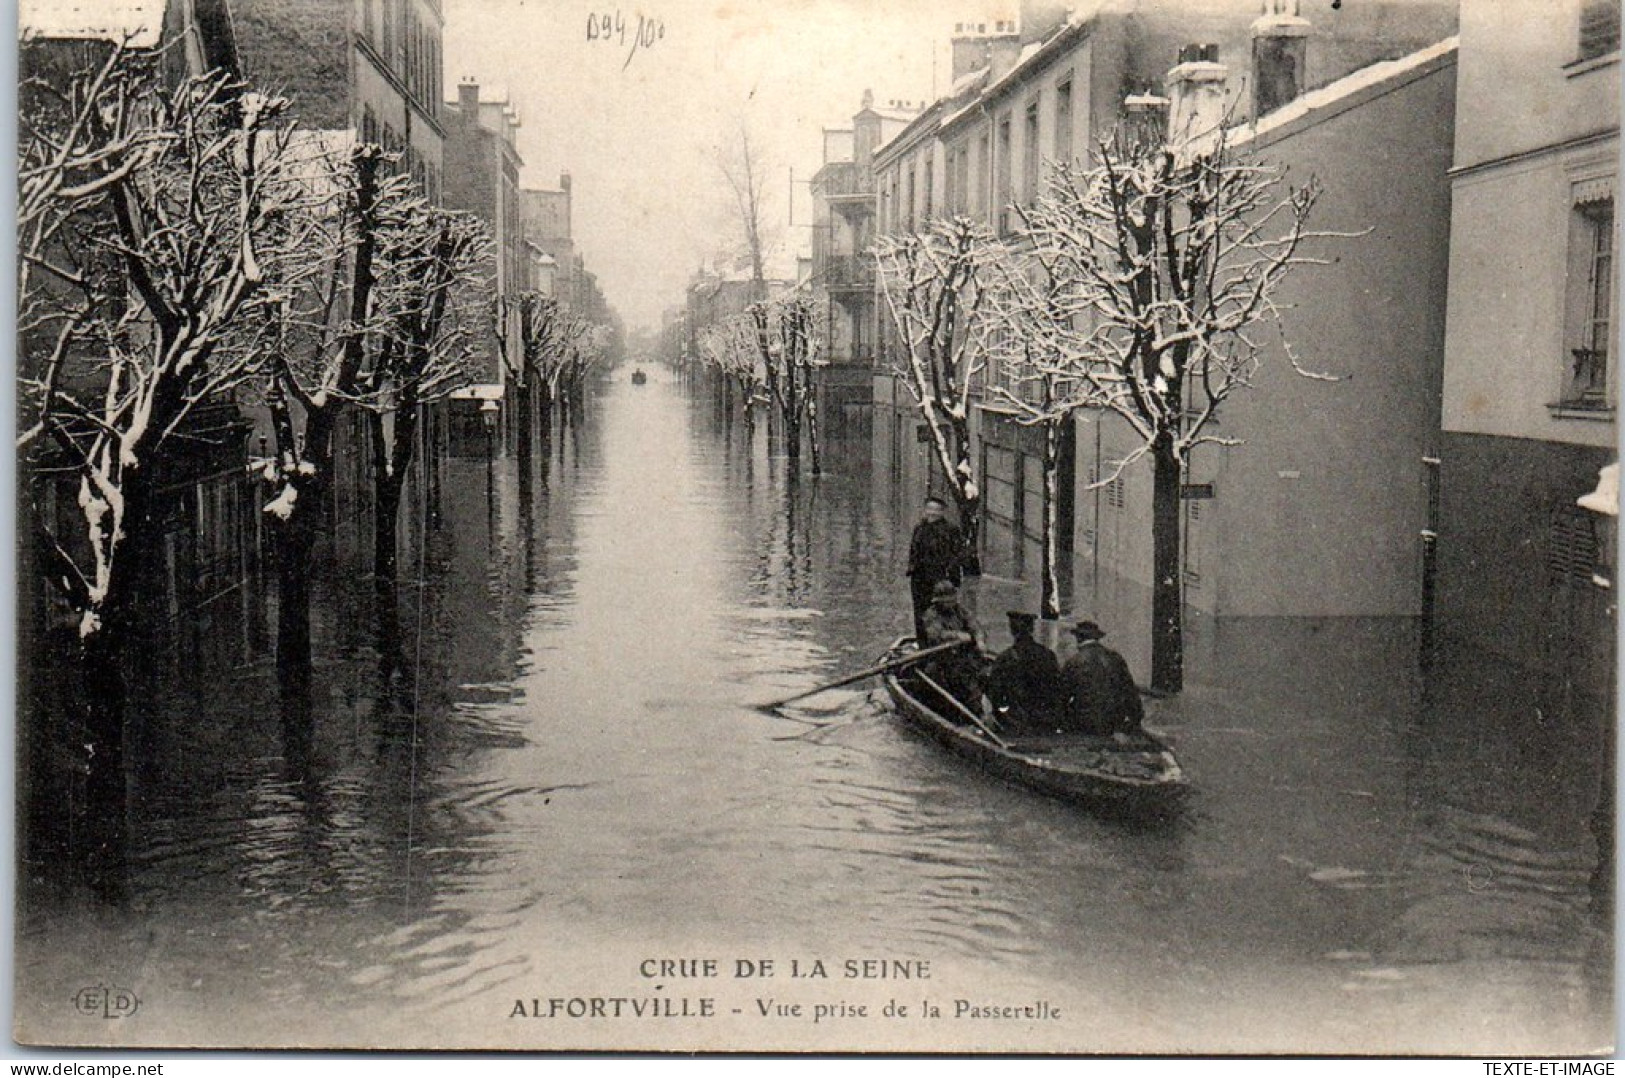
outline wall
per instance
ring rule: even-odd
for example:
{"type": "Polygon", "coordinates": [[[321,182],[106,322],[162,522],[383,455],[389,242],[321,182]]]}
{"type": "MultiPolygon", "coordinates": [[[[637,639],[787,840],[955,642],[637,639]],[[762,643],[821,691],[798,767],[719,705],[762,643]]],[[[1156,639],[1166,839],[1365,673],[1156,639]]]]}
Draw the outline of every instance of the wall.
{"type": "Polygon", "coordinates": [[[1617,168],[1618,137],[1599,144],[1586,145],[1460,176],[1455,185],[1443,427],[1447,430],[1608,446],[1617,438],[1611,413],[1604,421],[1555,417],[1547,406],[1560,398],[1568,356],[1564,313],[1569,280],[1569,242],[1573,187],[1577,177],[1617,168]]]}
{"type": "MultiPolygon", "coordinates": [[[[1279,129],[1258,150],[1263,159],[1288,167],[1291,183],[1315,174],[1325,186],[1310,223],[1313,229],[1365,233],[1305,252],[1331,258],[1330,265],[1299,267],[1279,290],[1290,336],[1305,368],[1338,375],[1336,383],[1307,378],[1296,373],[1272,329],[1255,335],[1265,343],[1253,382],[1221,406],[1216,434],[1244,444],[1197,449],[1187,481],[1214,484],[1213,500],[1187,503],[1187,602],[1197,609],[1229,616],[1413,616],[1421,613],[1420,540],[1427,510],[1423,457],[1436,452],[1439,384],[1444,335],[1454,64],[1446,58],[1406,82],[1345,101],[1351,107],[1279,129]]],[[[1150,464],[1143,460],[1125,475],[1121,509],[1106,509],[1100,528],[1101,562],[1131,580],[1149,585],[1150,464]]],[[[1120,422],[1105,424],[1101,468],[1121,459],[1135,445],[1120,422]]],[[[1080,432],[1079,483],[1088,483],[1093,437],[1080,432]]],[[[1096,496],[1079,489],[1080,534],[1096,496]]]]}
{"type": "Polygon", "coordinates": [[[1599,130],[1618,130],[1619,70],[1617,62],[1577,66],[1581,0],[1548,0],[1536,10],[1529,5],[1488,0],[1463,0],[1461,14],[1462,61],[1461,94],[1473,107],[1463,110],[1458,131],[1456,166],[1467,167],[1521,152],[1560,144],[1599,130]]]}
{"type": "MultiPolygon", "coordinates": [[[[1614,458],[1614,450],[1467,434],[1446,434],[1443,445],[1438,625],[1442,636],[1465,641],[1523,667],[1542,668],[1577,660],[1582,689],[1590,695],[1611,697],[1614,639],[1611,594],[1578,575],[1554,574],[1553,517],[1573,514],[1573,520],[1591,523],[1595,515],[1576,509],[1575,500],[1595,487],[1599,468],[1614,458]]],[[[1616,556],[1607,550],[1602,555],[1610,566],[1616,556]]]]}
{"type": "Polygon", "coordinates": [[[346,128],[354,123],[350,113],[352,65],[351,50],[350,4],[324,0],[233,0],[230,13],[245,76],[269,90],[287,94],[294,101],[295,113],[306,126],[324,129],[346,128]]]}

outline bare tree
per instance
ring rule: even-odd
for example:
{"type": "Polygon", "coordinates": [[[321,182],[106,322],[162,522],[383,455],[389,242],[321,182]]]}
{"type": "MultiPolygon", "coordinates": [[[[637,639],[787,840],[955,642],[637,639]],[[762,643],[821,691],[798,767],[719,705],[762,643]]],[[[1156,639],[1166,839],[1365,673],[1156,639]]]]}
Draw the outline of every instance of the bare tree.
{"type": "Polygon", "coordinates": [[[1060,541],[1058,513],[1060,502],[1060,466],[1063,449],[1070,443],[1066,435],[1080,404],[1075,377],[1061,365],[1044,360],[1053,322],[1058,318],[1057,298],[1046,275],[1041,283],[1032,280],[1026,260],[1005,258],[998,261],[987,296],[997,329],[989,334],[989,360],[1007,379],[990,381],[985,396],[1008,407],[1019,425],[1039,428],[1043,435],[1041,548],[1039,610],[1044,619],[1060,618],[1060,541]]]}
{"type": "Polygon", "coordinates": [[[273,494],[265,509],[276,552],[278,585],[277,664],[284,709],[296,715],[308,712],[311,671],[310,584],[315,547],[325,527],[335,475],[337,427],[345,409],[353,407],[362,393],[362,374],[368,364],[368,335],[378,330],[374,300],[384,220],[411,196],[405,177],[386,175],[387,157],[374,145],[326,144],[321,135],[310,138],[302,180],[319,200],[307,215],[309,238],[303,246],[308,271],[295,287],[285,288],[275,311],[278,338],[263,385],[275,441],[275,457],[258,465],[273,494]]]}
{"type": "Polygon", "coordinates": [[[377,329],[369,334],[369,363],[360,383],[359,403],[367,412],[371,433],[375,517],[375,572],[380,590],[392,596],[397,579],[398,519],[403,488],[416,452],[421,409],[473,381],[471,337],[482,321],[478,312],[482,265],[491,245],[488,228],[474,215],[446,210],[412,197],[383,220],[374,298],[377,329]]]}
{"type": "Polygon", "coordinates": [[[768,252],[773,245],[773,231],[767,219],[766,199],[767,167],[762,152],[745,123],[740,121],[737,143],[720,150],[718,162],[731,196],[730,212],[737,228],[743,252],[748,260],[754,284],[751,300],[761,302],[767,299],[765,265],[768,252]]]}
{"type": "MultiPolygon", "coordinates": [[[[1260,356],[1259,328],[1280,323],[1279,284],[1295,267],[1318,260],[1305,255],[1304,242],[1335,234],[1310,232],[1307,222],[1320,190],[1315,182],[1286,187],[1279,169],[1233,155],[1222,133],[1199,146],[1177,148],[1113,137],[1098,144],[1098,167],[1085,171],[1063,163],[1032,206],[1023,211],[1024,228],[1047,280],[1027,296],[1028,374],[1071,389],[1047,405],[1050,414],[1082,406],[1110,411],[1128,424],[1139,442],[1113,475],[1149,454],[1153,469],[1153,687],[1178,692],[1183,680],[1179,512],[1184,465],[1197,445],[1236,443],[1211,431],[1222,402],[1249,385],[1260,356]]],[[[1300,374],[1324,378],[1300,367],[1289,344],[1285,354],[1300,374]]]]}
{"type": "Polygon", "coordinates": [[[807,295],[794,293],[769,302],[753,304],[746,312],[750,332],[746,336],[752,339],[766,377],[766,389],[778,415],[791,475],[799,475],[803,429],[807,430],[813,477],[821,475],[821,453],[818,435],[815,372],[828,363],[825,354],[826,336],[815,305],[807,295]]]}
{"type": "Polygon", "coordinates": [[[24,83],[21,103],[20,263],[21,399],[31,418],[21,439],[35,551],[75,618],[84,746],[92,785],[108,794],[121,785],[127,671],[140,621],[139,593],[160,562],[159,487],[165,472],[191,453],[198,414],[253,377],[264,353],[261,332],[277,275],[290,265],[277,223],[303,195],[282,171],[293,132],[282,121],[285,105],[217,75],[161,85],[150,61],[117,48],[87,67],[24,83]],[[72,510],[56,496],[71,487],[72,510]]]}
{"type": "MultiPolygon", "coordinates": [[[[699,333],[698,344],[701,359],[717,370],[725,387],[730,386],[737,390],[747,425],[754,425],[754,403],[760,393],[766,393],[766,388],[760,366],[760,353],[754,328],[744,317],[734,317],[704,327],[699,333]]],[[[729,408],[726,398],[723,407],[729,408]]]]}
{"type": "Polygon", "coordinates": [[[897,368],[926,421],[933,451],[954,499],[966,545],[966,567],[978,572],[978,540],[982,494],[971,449],[969,417],[972,393],[985,366],[990,310],[987,303],[989,264],[999,256],[993,235],[983,226],[961,216],[948,220],[933,220],[923,232],[881,238],[876,245],[880,284],[900,342],[902,364],[897,368]]]}

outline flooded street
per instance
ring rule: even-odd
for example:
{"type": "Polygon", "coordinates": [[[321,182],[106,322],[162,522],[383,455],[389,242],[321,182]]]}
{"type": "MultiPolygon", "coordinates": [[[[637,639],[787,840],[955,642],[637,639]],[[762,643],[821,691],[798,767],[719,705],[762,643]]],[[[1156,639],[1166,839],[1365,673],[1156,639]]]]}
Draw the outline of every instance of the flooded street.
{"type": "MultiPolygon", "coordinates": [[[[316,684],[326,688],[310,735],[283,727],[267,662],[207,672],[131,738],[130,901],[99,909],[76,893],[29,881],[19,919],[19,1029],[35,1041],[530,1048],[879,1045],[915,1037],[920,1048],[1223,1052],[1586,1051],[1611,1043],[1611,956],[1590,818],[1603,779],[1601,731],[1544,730],[1495,713],[1492,686],[1459,662],[1456,677],[1419,678],[1413,626],[1386,621],[1238,621],[1195,627],[1190,691],[1149,705],[1148,725],[1167,734],[1195,786],[1184,814],[1160,825],[1118,823],[986,778],[899,724],[875,681],[828,692],[777,718],[750,707],[870,664],[907,622],[903,543],[915,507],[871,468],[867,443],[831,449],[831,476],[795,484],[658,370],[645,387],[618,379],[526,480],[511,458],[451,460],[437,530],[405,576],[399,655],[377,646],[367,582],[322,597],[316,684]],[[715,999],[715,1017],[532,1017],[531,999],[715,999]],[[96,983],[132,988],[142,1005],[116,1024],[74,1012],[74,993],[96,983]],[[1001,1006],[1045,1002],[1059,1018],[954,1019],[955,999],[1001,1006]],[[763,1000],[852,1005],[820,1020],[757,1013],[763,1000]],[[711,958],[720,974],[690,976],[659,961],[711,958]],[[830,978],[791,978],[790,961],[826,963],[830,978]],[[772,977],[738,979],[739,961],[775,963],[772,977]],[[845,961],[881,960],[872,977],[843,978],[845,961]],[[891,998],[912,1008],[908,1019],[879,1017],[891,998]],[[916,1016],[925,999],[948,1011],[940,1020],[916,1016]]],[[[1007,605],[1031,605],[1031,586],[986,577],[972,598],[998,644],[1007,605]]]]}

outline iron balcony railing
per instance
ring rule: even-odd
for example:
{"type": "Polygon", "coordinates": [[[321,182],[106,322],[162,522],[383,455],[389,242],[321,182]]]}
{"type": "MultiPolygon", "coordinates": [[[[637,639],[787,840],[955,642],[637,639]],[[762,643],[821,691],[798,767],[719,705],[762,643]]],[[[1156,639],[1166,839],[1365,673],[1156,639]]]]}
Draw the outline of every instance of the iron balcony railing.
{"type": "Polygon", "coordinates": [[[875,285],[875,269],[872,257],[865,255],[840,255],[829,257],[826,262],[825,277],[826,286],[833,289],[871,290],[875,285]]]}
{"type": "Polygon", "coordinates": [[[839,163],[824,166],[818,175],[818,181],[825,197],[830,199],[864,197],[871,198],[875,195],[875,187],[872,175],[866,174],[853,163],[839,163]]]}

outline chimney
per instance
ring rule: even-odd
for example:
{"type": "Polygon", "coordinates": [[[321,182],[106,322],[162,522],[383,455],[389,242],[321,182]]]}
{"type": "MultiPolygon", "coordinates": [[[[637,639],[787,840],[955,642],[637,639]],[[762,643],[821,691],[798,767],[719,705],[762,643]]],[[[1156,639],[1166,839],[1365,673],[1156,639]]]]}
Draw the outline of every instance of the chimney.
{"type": "Polygon", "coordinates": [[[465,125],[477,123],[478,119],[479,103],[479,84],[470,77],[465,77],[458,86],[458,109],[460,117],[465,125]]]}
{"type": "Polygon", "coordinates": [[[1183,46],[1178,55],[1178,64],[1167,73],[1164,83],[1168,100],[1168,141],[1176,147],[1194,138],[1200,138],[1218,131],[1225,120],[1225,84],[1228,74],[1228,67],[1218,62],[1218,45],[1212,44],[1183,46]]]}
{"type": "Polygon", "coordinates": [[[1264,0],[1263,15],[1252,24],[1252,118],[1256,120],[1296,98],[1305,89],[1307,47],[1311,24],[1299,15],[1298,0],[1264,0]]]}
{"type": "Polygon", "coordinates": [[[1124,102],[1122,130],[1130,146],[1151,147],[1162,145],[1167,140],[1169,100],[1165,97],[1148,92],[1129,95],[1124,102]]]}
{"type": "Polygon", "coordinates": [[[1022,51],[1022,42],[1019,34],[1008,34],[990,39],[989,46],[988,61],[990,69],[989,78],[990,82],[1000,78],[1014,67],[1022,51]]]}
{"type": "Polygon", "coordinates": [[[1073,14],[1073,0],[1020,0],[1020,28],[1023,39],[1029,42],[1044,41],[1066,24],[1073,14]]]}
{"type": "Polygon", "coordinates": [[[993,79],[998,78],[1013,65],[1020,52],[1021,36],[1015,19],[1000,19],[992,22],[958,23],[951,39],[952,51],[951,80],[956,82],[965,76],[984,67],[989,68],[993,79]]]}

